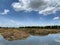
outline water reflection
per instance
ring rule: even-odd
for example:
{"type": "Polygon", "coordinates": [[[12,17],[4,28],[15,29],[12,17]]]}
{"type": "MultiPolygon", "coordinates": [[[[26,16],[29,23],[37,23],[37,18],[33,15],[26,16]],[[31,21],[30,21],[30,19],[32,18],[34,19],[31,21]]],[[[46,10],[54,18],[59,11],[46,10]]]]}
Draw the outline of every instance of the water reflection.
{"type": "Polygon", "coordinates": [[[42,36],[32,36],[32,35],[25,39],[19,40],[9,41],[5,39],[0,35],[0,45],[60,45],[60,34],[48,34],[50,35],[42,36]]]}

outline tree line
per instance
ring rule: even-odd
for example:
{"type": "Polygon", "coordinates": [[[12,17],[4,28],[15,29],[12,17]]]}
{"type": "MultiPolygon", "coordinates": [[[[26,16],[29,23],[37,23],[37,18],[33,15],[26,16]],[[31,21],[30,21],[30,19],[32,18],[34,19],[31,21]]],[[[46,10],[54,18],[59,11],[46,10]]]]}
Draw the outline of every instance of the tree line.
{"type": "Polygon", "coordinates": [[[35,28],[46,29],[60,29],[60,26],[24,26],[22,27],[0,27],[1,28],[35,28]]]}
{"type": "Polygon", "coordinates": [[[60,29],[60,26],[27,26],[25,27],[18,27],[21,28],[35,28],[46,29],[60,29]]]}

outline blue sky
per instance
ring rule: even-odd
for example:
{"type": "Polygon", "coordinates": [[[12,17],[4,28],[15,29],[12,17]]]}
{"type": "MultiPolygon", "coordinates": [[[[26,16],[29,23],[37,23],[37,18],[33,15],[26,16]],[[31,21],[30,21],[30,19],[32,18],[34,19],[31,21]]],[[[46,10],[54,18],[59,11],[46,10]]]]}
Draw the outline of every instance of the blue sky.
{"type": "Polygon", "coordinates": [[[13,27],[26,26],[40,26],[53,25],[60,25],[60,4],[59,0],[53,1],[55,0],[36,0],[38,1],[32,0],[0,0],[0,26],[5,27],[13,27]],[[49,3],[48,4],[48,2],[49,2],[49,3]]]}

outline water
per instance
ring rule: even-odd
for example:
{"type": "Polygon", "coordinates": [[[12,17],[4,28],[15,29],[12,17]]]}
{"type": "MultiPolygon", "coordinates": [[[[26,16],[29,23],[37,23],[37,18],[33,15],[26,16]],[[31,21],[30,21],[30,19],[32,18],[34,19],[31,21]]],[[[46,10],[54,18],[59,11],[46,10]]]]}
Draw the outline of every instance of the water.
{"type": "Polygon", "coordinates": [[[4,39],[2,35],[0,35],[0,45],[60,45],[60,34],[48,34],[50,35],[42,36],[31,36],[25,39],[19,40],[9,41],[5,39],[4,39]]]}

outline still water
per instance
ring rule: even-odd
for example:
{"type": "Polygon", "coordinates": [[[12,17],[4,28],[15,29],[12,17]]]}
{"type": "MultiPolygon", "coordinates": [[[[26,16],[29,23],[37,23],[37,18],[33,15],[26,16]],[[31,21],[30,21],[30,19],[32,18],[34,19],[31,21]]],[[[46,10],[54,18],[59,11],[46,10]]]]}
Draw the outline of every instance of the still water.
{"type": "Polygon", "coordinates": [[[9,41],[5,39],[4,39],[2,35],[0,35],[0,45],[60,45],[60,34],[48,34],[50,35],[42,36],[29,36],[28,38],[20,40],[9,41]]]}

